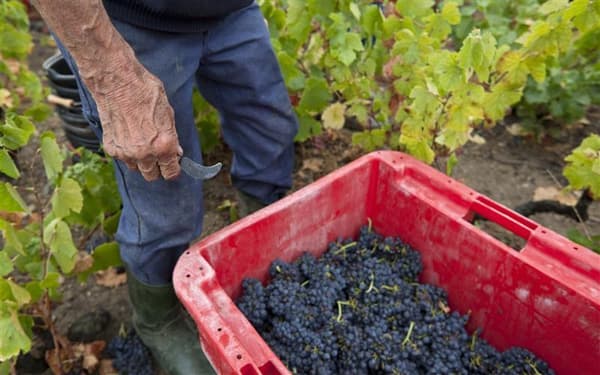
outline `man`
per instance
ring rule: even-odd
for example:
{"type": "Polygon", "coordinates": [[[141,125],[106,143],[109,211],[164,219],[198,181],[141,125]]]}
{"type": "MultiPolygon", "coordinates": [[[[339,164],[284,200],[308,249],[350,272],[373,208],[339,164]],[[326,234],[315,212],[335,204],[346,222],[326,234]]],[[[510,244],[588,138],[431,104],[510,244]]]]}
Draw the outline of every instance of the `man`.
{"type": "Polygon", "coordinates": [[[103,142],[105,152],[115,158],[116,175],[123,203],[123,210],[116,238],[121,246],[121,255],[128,271],[128,288],[134,314],[134,326],[163,369],[172,374],[201,374],[213,373],[199,346],[197,336],[184,321],[182,311],[171,285],[171,274],[178,257],[201,232],[203,212],[201,182],[180,173],[179,159],[184,155],[196,161],[202,160],[190,99],[195,83],[205,98],[219,110],[222,121],[223,138],[234,152],[231,175],[242,201],[250,211],[279,199],[290,187],[293,162],[293,139],[297,131],[297,125],[260,10],[253,0],[103,0],[72,1],[66,0],[35,0],[34,4],[59,42],[59,47],[75,73],[78,81],[84,114],[103,142]]]}

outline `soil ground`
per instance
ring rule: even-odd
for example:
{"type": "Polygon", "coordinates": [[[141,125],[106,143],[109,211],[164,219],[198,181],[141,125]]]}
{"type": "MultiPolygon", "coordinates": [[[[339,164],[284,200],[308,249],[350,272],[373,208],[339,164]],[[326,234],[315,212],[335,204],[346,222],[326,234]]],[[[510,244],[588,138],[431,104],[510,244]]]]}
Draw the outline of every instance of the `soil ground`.
{"type": "MultiPolygon", "coordinates": [[[[541,187],[554,186],[566,183],[561,176],[564,157],[589,133],[600,133],[600,110],[591,110],[588,119],[590,124],[584,127],[578,127],[562,135],[561,139],[543,144],[533,142],[510,134],[503,125],[478,132],[487,142],[483,145],[471,143],[462,152],[453,176],[472,188],[511,208],[532,199],[535,189],[541,187]]],[[[62,303],[55,309],[55,319],[59,331],[65,333],[73,322],[87,313],[104,309],[110,312],[112,318],[108,327],[98,338],[108,341],[117,334],[120,328],[129,326],[130,314],[125,284],[111,288],[98,285],[92,276],[84,285],[71,280],[64,283],[62,303]]],[[[351,145],[351,131],[344,130],[333,134],[326,135],[298,146],[293,190],[299,189],[366,153],[351,145]]],[[[205,183],[205,202],[206,210],[202,235],[206,236],[229,224],[229,211],[217,208],[227,200],[235,202],[235,195],[227,173],[220,173],[216,178],[205,183]]],[[[41,165],[28,165],[38,146],[34,143],[19,152],[18,161],[24,173],[25,185],[32,183],[39,189],[44,189],[43,171],[41,165]]],[[[539,214],[531,218],[537,222],[564,235],[569,228],[583,226],[568,218],[553,214],[539,214]]],[[[585,224],[590,232],[600,234],[600,202],[594,202],[590,208],[590,220],[585,224]]],[[[66,142],[61,127],[60,119],[56,115],[38,125],[39,131],[50,129],[57,132],[59,141],[66,142]]],[[[222,148],[206,156],[207,162],[223,161],[227,172],[231,155],[226,149],[222,148]]],[[[32,63],[33,67],[40,72],[41,61],[55,52],[50,47],[36,48],[32,63]]],[[[493,228],[487,228],[501,239],[512,245],[515,240],[508,235],[493,228]]]]}

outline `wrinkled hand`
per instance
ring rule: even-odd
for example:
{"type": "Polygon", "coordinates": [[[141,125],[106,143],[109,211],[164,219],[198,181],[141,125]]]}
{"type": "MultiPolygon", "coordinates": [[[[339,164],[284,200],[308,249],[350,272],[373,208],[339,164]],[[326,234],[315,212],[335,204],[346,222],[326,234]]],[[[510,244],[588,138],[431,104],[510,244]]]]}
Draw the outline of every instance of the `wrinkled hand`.
{"type": "Polygon", "coordinates": [[[180,173],[179,161],[183,151],[179,143],[175,126],[174,113],[172,108],[168,101],[162,82],[142,67],[124,84],[118,84],[118,88],[112,91],[107,91],[99,94],[97,100],[98,109],[103,128],[103,137],[104,149],[107,154],[124,162],[130,169],[138,170],[147,181],[152,181],[162,177],[167,180],[176,178],[180,173]]]}

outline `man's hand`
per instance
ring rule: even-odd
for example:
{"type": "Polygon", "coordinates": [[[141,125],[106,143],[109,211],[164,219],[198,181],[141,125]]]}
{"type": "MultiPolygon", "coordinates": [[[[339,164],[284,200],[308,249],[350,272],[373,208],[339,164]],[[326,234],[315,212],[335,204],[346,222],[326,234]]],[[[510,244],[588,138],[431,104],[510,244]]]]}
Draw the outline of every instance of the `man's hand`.
{"type": "Polygon", "coordinates": [[[168,101],[162,82],[148,71],[137,59],[132,49],[113,26],[104,8],[101,0],[73,1],[69,0],[32,0],[33,4],[53,31],[66,46],[76,62],[82,79],[96,101],[104,134],[104,146],[106,153],[126,163],[129,168],[139,170],[145,179],[149,181],[162,177],[166,179],[176,178],[180,173],[179,158],[184,154],[179,144],[175,126],[173,110],[168,101]]]}
{"type": "Polygon", "coordinates": [[[103,138],[104,148],[107,154],[123,161],[131,169],[138,169],[145,179],[149,181],[155,180],[161,177],[168,179],[176,178],[180,172],[179,160],[183,153],[178,141],[175,125],[173,110],[168,101],[161,81],[141,67],[141,77],[132,77],[119,89],[98,95],[97,104],[104,131],[103,138]]]}

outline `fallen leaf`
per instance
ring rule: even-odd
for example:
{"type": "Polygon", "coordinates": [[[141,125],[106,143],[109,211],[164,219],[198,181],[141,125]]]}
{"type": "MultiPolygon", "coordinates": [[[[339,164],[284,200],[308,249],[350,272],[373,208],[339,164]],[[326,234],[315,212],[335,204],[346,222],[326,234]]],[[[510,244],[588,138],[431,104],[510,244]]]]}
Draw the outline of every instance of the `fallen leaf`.
{"type": "Polygon", "coordinates": [[[121,285],[125,283],[127,279],[126,273],[118,273],[114,267],[103,271],[98,271],[96,274],[96,283],[99,285],[109,287],[116,287],[121,285]]]}
{"type": "Polygon", "coordinates": [[[563,190],[553,186],[549,186],[545,187],[538,187],[534,192],[533,201],[549,200],[553,200],[569,206],[575,206],[579,199],[580,193],[576,194],[576,193],[563,190]]]}
{"type": "Polygon", "coordinates": [[[103,351],[106,346],[106,342],[102,340],[98,340],[90,343],[84,344],[83,358],[82,363],[82,367],[86,370],[91,373],[99,366],[100,362],[100,358],[103,351]]]}
{"type": "Polygon", "coordinates": [[[11,108],[12,108],[14,104],[11,96],[9,91],[1,87],[0,92],[0,107],[11,108]]]}
{"type": "Polygon", "coordinates": [[[323,164],[323,160],[318,158],[310,158],[303,160],[302,168],[300,169],[305,170],[309,170],[314,172],[318,172],[322,170],[323,164]]]}
{"type": "Polygon", "coordinates": [[[99,366],[98,373],[100,375],[118,375],[118,371],[113,368],[112,364],[112,360],[108,359],[102,359],[99,366]]]}
{"type": "Polygon", "coordinates": [[[520,136],[524,134],[524,131],[522,126],[518,123],[515,123],[511,125],[506,127],[507,132],[514,136],[520,136]]]}
{"type": "Polygon", "coordinates": [[[4,59],[3,57],[3,60],[6,65],[11,73],[16,75],[17,74],[18,74],[21,68],[21,62],[17,61],[19,60],[11,59],[4,59]]]}
{"type": "Polygon", "coordinates": [[[94,260],[94,258],[89,254],[85,253],[86,254],[82,254],[81,253],[76,261],[73,272],[77,274],[78,274],[85,271],[89,269],[93,266],[94,260]]]}
{"type": "Polygon", "coordinates": [[[345,117],[346,105],[339,103],[334,103],[327,107],[322,114],[323,127],[326,129],[330,129],[337,130],[342,129],[345,123],[345,117]]]}
{"type": "Polygon", "coordinates": [[[470,133],[468,137],[470,141],[476,144],[481,145],[486,144],[486,141],[482,136],[475,134],[470,133]]]}

